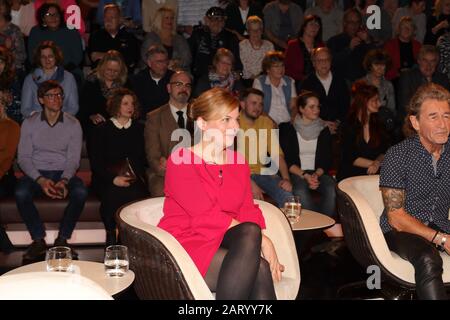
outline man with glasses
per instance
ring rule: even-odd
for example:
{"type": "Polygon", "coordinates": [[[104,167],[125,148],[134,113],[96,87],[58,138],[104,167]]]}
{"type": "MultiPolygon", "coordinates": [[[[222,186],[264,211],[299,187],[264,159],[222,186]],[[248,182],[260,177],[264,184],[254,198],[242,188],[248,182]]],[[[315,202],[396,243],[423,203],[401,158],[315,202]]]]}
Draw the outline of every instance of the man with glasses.
{"type": "Polygon", "coordinates": [[[191,50],[193,63],[192,68],[193,75],[198,79],[202,75],[208,74],[209,68],[212,64],[213,58],[219,48],[225,48],[231,51],[235,59],[235,70],[242,70],[242,65],[239,56],[239,42],[237,37],[231,32],[225,29],[226,14],[224,9],[217,7],[211,7],[206,13],[204,20],[205,24],[195,27],[191,37],[188,40],[191,50]]]}
{"type": "Polygon", "coordinates": [[[168,103],[153,111],[148,115],[144,132],[146,154],[149,166],[148,177],[149,190],[152,197],[157,197],[164,196],[164,183],[166,164],[167,159],[173,151],[173,148],[182,142],[184,147],[190,147],[193,131],[193,123],[187,116],[187,108],[192,89],[192,78],[186,71],[177,71],[170,77],[170,83],[166,85],[170,98],[168,103]],[[172,133],[177,129],[184,129],[182,141],[180,141],[180,135],[176,135],[175,139],[171,139],[172,133]]]}
{"type": "Polygon", "coordinates": [[[166,88],[173,71],[168,69],[169,61],[167,50],[162,45],[158,44],[150,46],[145,56],[147,67],[131,78],[131,84],[132,90],[137,94],[141,109],[140,111],[141,121],[145,121],[147,113],[165,104],[169,101],[169,95],[166,88]]]}
{"type": "MultiPolygon", "coordinates": [[[[24,254],[23,259],[27,261],[39,258],[45,254],[46,248],[45,238],[46,234],[44,225],[33,202],[33,196],[44,195],[52,199],[68,199],[68,204],[65,208],[58,235],[54,242],[54,246],[68,246],[67,240],[70,239],[76,223],[83,209],[87,195],[87,189],[80,178],[75,176],[76,171],[79,167],[82,143],[82,132],[81,127],[77,119],[71,115],[61,111],[64,94],[62,87],[55,81],[49,80],[40,85],[38,91],[38,98],[43,108],[42,112],[37,112],[23,122],[18,149],[18,162],[25,175],[17,183],[15,194],[18,210],[27,227],[33,241],[31,245],[24,254]]],[[[74,257],[77,253],[73,252],[74,257]]]]}

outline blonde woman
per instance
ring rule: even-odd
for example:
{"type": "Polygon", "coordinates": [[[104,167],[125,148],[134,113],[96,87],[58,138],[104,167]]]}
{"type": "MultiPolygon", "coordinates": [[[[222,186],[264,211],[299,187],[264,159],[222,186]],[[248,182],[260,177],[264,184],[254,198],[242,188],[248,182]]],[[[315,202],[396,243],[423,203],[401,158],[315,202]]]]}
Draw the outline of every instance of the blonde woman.
{"type": "Polygon", "coordinates": [[[203,138],[191,148],[179,148],[168,158],[165,181],[165,193],[164,214],[158,226],[172,234],[186,250],[203,276],[210,290],[215,292],[218,300],[276,299],[273,281],[280,281],[284,266],[279,263],[275,249],[270,239],[264,235],[265,222],[259,207],[254,204],[251,190],[249,165],[243,161],[242,156],[231,149],[239,127],[239,100],[224,89],[214,88],[200,95],[190,107],[190,116],[200,130],[203,138]],[[211,133],[215,133],[213,140],[207,138],[211,133]]]}
{"type": "Polygon", "coordinates": [[[176,22],[175,11],[170,7],[162,7],[157,11],[152,24],[151,32],[147,34],[142,45],[141,54],[144,61],[145,61],[145,54],[152,45],[159,44],[164,46],[168,53],[168,56],[170,60],[169,65],[169,70],[182,69],[187,70],[190,68],[191,60],[191,54],[189,46],[185,38],[182,36],[176,33],[176,22]]]}

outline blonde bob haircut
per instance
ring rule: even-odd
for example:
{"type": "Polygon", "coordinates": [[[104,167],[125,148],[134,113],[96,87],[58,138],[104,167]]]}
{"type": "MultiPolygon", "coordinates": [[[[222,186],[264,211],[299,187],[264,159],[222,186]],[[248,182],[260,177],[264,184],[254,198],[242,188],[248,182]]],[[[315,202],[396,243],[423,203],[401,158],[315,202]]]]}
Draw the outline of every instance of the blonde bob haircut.
{"type": "Polygon", "coordinates": [[[203,93],[191,103],[188,112],[188,116],[194,121],[201,117],[204,121],[215,120],[220,120],[226,116],[235,109],[239,107],[239,102],[238,98],[231,94],[228,90],[221,88],[215,87],[215,88],[208,90],[203,93]]]}
{"type": "Polygon", "coordinates": [[[176,22],[175,11],[173,8],[166,6],[162,6],[164,7],[159,8],[155,14],[151,28],[152,31],[158,34],[160,34],[164,15],[169,14],[173,15],[174,19],[172,34],[175,35],[176,33],[176,22]]]}
{"type": "Polygon", "coordinates": [[[95,71],[96,75],[99,80],[104,81],[104,76],[103,76],[105,71],[107,62],[112,61],[113,61],[117,62],[120,66],[120,72],[118,78],[121,84],[124,85],[127,79],[127,74],[128,72],[127,67],[123,59],[122,54],[115,50],[109,50],[103,57],[99,62],[97,66],[95,71]]]}

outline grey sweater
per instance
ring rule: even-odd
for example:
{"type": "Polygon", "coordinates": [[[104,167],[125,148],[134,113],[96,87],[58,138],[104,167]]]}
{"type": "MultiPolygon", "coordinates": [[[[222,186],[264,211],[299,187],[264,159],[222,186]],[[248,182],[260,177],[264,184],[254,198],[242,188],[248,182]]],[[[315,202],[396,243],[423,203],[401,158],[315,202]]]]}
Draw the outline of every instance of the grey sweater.
{"type": "Polygon", "coordinates": [[[39,170],[63,171],[62,178],[70,179],[75,173],[79,166],[80,162],[82,142],[82,132],[81,127],[77,119],[73,116],[63,112],[55,125],[51,127],[46,120],[42,112],[37,112],[30,117],[24,120],[22,125],[18,149],[18,164],[26,175],[33,179],[37,179],[40,175],[39,170]]]}

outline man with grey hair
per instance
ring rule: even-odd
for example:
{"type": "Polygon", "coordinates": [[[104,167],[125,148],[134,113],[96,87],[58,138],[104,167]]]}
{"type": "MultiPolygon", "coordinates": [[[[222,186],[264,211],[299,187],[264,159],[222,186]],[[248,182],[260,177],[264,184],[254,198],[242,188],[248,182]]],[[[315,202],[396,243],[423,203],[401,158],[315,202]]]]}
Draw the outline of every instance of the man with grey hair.
{"type": "Polygon", "coordinates": [[[140,105],[140,114],[142,121],[145,121],[147,113],[165,104],[169,101],[169,95],[166,88],[174,71],[168,70],[169,60],[167,50],[161,45],[150,46],[145,56],[147,67],[131,78],[131,88],[137,95],[140,105]]]}
{"type": "Polygon", "coordinates": [[[183,134],[183,146],[189,147],[192,140],[193,130],[193,122],[187,116],[188,101],[191,95],[192,89],[192,79],[191,75],[184,71],[176,71],[170,78],[167,88],[170,98],[168,103],[150,112],[147,118],[144,135],[145,139],[145,148],[147,159],[149,166],[148,174],[149,190],[152,197],[157,197],[164,196],[164,181],[167,159],[174,150],[173,149],[180,142],[179,138],[172,140],[172,133],[177,129],[187,129],[183,134]]]}
{"type": "Polygon", "coordinates": [[[407,106],[411,98],[420,86],[427,83],[433,83],[438,84],[448,90],[450,85],[447,76],[438,71],[437,68],[439,61],[439,53],[435,46],[429,45],[423,45],[419,51],[417,61],[418,65],[402,73],[399,79],[399,84],[397,92],[398,98],[398,108],[397,113],[402,124],[407,111],[407,106]]]}

